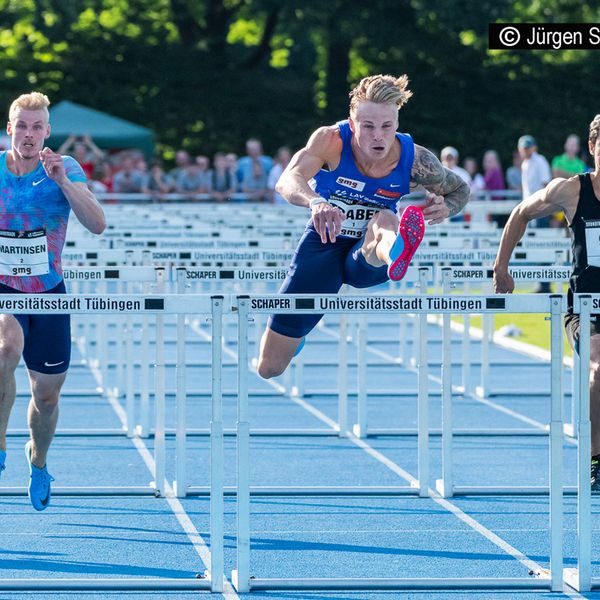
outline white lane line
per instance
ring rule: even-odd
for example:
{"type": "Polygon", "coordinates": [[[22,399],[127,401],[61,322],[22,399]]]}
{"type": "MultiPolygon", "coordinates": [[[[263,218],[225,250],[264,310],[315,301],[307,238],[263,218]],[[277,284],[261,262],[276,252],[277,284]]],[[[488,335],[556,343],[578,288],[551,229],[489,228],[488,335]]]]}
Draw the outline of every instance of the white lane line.
{"type": "MultiPolygon", "coordinates": [[[[206,568],[206,576],[210,577],[209,569],[211,557],[208,545],[196,528],[169,484],[165,480],[165,498],[171,510],[206,568]]],[[[152,455],[141,438],[134,436],[131,440],[152,475],[155,471],[155,462],[152,455]]],[[[106,386],[104,386],[109,403],[124,427],[126,427],[127,420],[125,411],[113,392],[108,392],[106,386]]],[[[240,600],[229,580],[224,576],[224,589],[222,596],[227,600],[240,600]]],[[[103,384],[100,370],[95,366],[90,365],[90,369],[99,386],[103,384]]],[[[81,354],[85,356],[84,349],[80,347],[81,354]]]]}

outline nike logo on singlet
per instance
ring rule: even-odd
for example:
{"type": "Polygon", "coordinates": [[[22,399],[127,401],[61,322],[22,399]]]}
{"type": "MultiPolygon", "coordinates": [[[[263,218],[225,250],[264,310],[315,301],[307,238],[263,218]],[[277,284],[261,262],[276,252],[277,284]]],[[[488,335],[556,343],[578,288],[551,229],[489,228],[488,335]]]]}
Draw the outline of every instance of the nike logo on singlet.
{"type": "Polygon", "coordinates": [[[43,179],[33,182],[32,183],[33,186],[36,186],[40,184],[47,179],[45,178],[41,178],[43,179]]]}

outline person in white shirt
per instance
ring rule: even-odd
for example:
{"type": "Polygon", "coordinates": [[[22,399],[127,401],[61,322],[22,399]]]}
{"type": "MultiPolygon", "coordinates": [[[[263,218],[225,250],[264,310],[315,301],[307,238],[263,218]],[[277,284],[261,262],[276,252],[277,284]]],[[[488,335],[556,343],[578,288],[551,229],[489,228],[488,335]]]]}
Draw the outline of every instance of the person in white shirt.
{"type": "MultiPolygon", "coordinates": [[[[521,167],[522,183],[523,201],[527,200],[534,193],[542,189],[551,181],[552,177],[550,166],[546,158],[537,152],[537,141],[530,135],[524,135],[519,138],[517,147],[520,155],[523,160],[521,167]]],[[[550,226],[551,216],[545,216],[534,220],[533,226],[539,228],[546,228],[550,226]]],[[[551,285],[547,282],[541,282],[534,291],[538,293],[551,293],[551,285]]]]}
{"type": "Polygon", "coordinates": [[[527,199],[532,194],[546,186],[552,178],[550,166],[546,158],[537,152],[537,144],[534,138],[530,135],[522,135],[518,141],[518,149],[523,161],[521,166],[523,199],[527,199]]]}
{"type": "Polygon", "coordinates": [[[470,174],[463,168],[458,165],[459,157],[459,153],[457,149],[450,146],[445,146],[440,153],[440,158],[443,166],[457,174],[470,186],[472,181],[470,174]]]}

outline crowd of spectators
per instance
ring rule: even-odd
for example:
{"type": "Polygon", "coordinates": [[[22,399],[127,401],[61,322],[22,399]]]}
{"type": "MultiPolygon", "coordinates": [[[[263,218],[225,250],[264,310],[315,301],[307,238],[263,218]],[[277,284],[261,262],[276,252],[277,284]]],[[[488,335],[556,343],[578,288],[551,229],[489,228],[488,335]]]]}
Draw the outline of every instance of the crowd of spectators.
{"type": "Polygon", "coordinates": [[[239,157],[234,153],[217,152],[212,159],[204,155],[192,156],[185,150],[176,151],[175,166],[169,171],[159,159],[148,162],[140,151],[128,150],[109,155],[98,148],[88,136],[79,137],[71,136],[58,148],[60,153],[73,155],[83,167],[90,182],[90,186],[95,193],[138,194],[150,195],[159,200],[164,194],[176,194],[201,199],[205,198],[217,201],[252,201],[278,203],[285,202],[275,191],[275,184],[292,156],[288,147],[279,148],[274,159],[264,154],[261,142],[256,139],[249,139],[246,144],[246,155],[239,157]]]}
{"type": "MultiPolygon", "coordinates": [[[[288,147],[280,147],[273,158],[264,153],[260,140],[253,138],[246,141],[246,155],[239,157],[234,153],[217,152],[212,158],[204,155],[192,156],[184,149],[176,151],[174,168],[167,169],[159,159],[148,163],[141,151],[129,150],[110,155],[97,147],[89,136],[70,136],[59,148],[60,153],[73,155],[82,166],[90,181],[90,185],[95,193],[138,193],[152,196],[158,200],[165,194],[176,194],[218,201],[252,201],[285,204],[285,200],[275,192],[275,185],[292,156],[288,147]]],[[[569,177],[588,169],[581,153],[579,136],[572,134],[566,138],[563,153],[554,157],[550,163],[538,150],[536,139],[527,134],[519,138],[512,156],[512,164],[504,171],[497,151],[490,149],[483,153],[480,170],[478,160],[472,156],[465,157],[461,164],[459,151],[454,146],[445,146],[440,153],[440,159],[444,166],[456,173],[469,184],[472,198],[504,199],[508,190],[526,197],[544,186],[553,177],[569,177]]],[[[548,223],[538,223],[539,226],[561,225],[559,217],[552,217],[548,223]]]]}

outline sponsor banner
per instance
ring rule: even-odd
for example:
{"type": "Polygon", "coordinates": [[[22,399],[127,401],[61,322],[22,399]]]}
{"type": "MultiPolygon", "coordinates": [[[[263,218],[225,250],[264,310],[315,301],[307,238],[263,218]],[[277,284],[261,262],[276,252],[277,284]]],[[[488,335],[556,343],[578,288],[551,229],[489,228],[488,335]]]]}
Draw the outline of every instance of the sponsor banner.
{"type": "Polygon", "coordinates": [[[285,279],[287,271],[283,268],[279,269],[236,268],[237,269],[204,269],[186,268],[184,277],[188,280],[227,280],[244,281],[248,280],[253,281],[281,281],[285,279]]]}
{"type": "MultiPolygon", "coordinates": [[[[513,267],[508,270],[515,281],[569,281],[572,271],[571,267],[564,267],[541,266],[537,267],[513,267]]],[[[493,279],[493,269],[485,267],[454,267],[450,269],[450,279],[457,282],[464,281],[483,280],[488,281],[493,279]]]]}
{"type": "Polygon", "coordinates": [[[438,312],[467,313],[506,310],[506,299],[501,296],[484,297],[418,296],[373,296],[356,298],[344,296],[321,296],[301,298],[283,296],[251,297],[249,305],[249,309],[256,312],[283,311],[290,313],[300,311],[316,313],[327,312],[340,312],[344,313],[361,312],[411,312],[415,311],[426,312],[438,312]]]}

